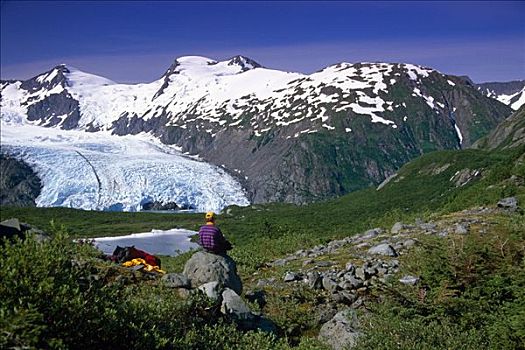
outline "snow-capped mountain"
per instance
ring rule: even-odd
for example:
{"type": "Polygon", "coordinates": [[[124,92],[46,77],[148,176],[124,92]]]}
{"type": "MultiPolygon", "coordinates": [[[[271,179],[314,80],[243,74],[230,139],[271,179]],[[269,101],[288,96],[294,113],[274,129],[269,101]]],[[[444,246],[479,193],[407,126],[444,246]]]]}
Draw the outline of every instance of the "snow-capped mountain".
{"type": "Polygon", "coordinates": [[[216,61],[205,57],[191,56],[176,59],[159,79],[150,83],[132,85],[120,84],[62,65],[24,82],[2,82],[2,118],[25,119],[42,126],[123,135],[147,133],[167,144],[172,144],[211,163],[223,166],[241,179],[254,202],[273,201],[303,202],[338,195],[379,182],[409,160],[425,152],[434,150],[467,147],[511,113],[510,108],[493,99],[485,97],[471,84],[458,77],[445,75],[433,69],[410,64],[372,63],[340,63],[309,75],[268,69],[241,55],[225,61],[216,61]]]}
{"type": "Polygon", "coordinates": [[[487,83],[477,84],[478,90],[488,97],[494,98],[503,103],[509,106],[514,110],[518,110],[522,106],[525,104],[525,80],[519,80],[521,81],[501,82],[487,83]]]}

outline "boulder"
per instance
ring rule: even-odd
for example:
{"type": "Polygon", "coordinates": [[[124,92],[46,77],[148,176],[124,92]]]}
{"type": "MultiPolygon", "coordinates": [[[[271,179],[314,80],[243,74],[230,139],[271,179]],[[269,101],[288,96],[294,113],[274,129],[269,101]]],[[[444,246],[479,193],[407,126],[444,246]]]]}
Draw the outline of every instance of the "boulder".
{"type": "Polygon", "coordinates": [[[34,235],[34,238],[39,242],[51,239],[48,234],[41,230],[28,224],[19,222],[18,218],[12,218],[7,220],[0,222],[0,238],[4,238],[10,239],[15,237],[24,238],[29,235],[34,235]]]}
{"type": "Polygon", "coordinates": [[[399,279],[400,284],[401,283],[407,285],[411,285],[411,286],[415,285],[419,282],[419,278],[414,276],[408,275],[406,275],[399,279]]]}
{"type": "Polygon", "coordinates": [[[393,247],[387,243],[382,243],[384,244],[380,244],[373,247],[368,250],[368,254],[377,255],[381,255],[395,257],[397,256],[397,254],[393,247]]]}
{"type": "Polygon", "coordinates": [[[360,240],[369,240],[376,237],[380,234],[384,232],[383,231],[381,228],[374,228],[363,233],[363,234],[360,238],[360,240]]]}
{"type": "Polygon", "coordinates": [[[468,234],[469,230],[469,225],[465,223],[456,223],[454,227],[454,231],[456,234],[460,234],[465,235],[463,234],[468,234]]]}
{"type": "Polygon", "coordinates": [[[340,288],[336,281],[330,277],[328,276],[324,276],[322,279],[322,285],[324,289],[330,292],[334,292],[340,288]]]}
{"type": "Polygon", "coordinates": [[[320,274],[316,271],[311,271],[307,273],[306,277],[308,286],[313,289],[321,289],[322,287],[322,278],[320,274]]]}
{"type": "Polygon", "coordinates": [[[319,333],[319,339],[329,345],[335,350],[349,349],[356,345],[357,338],[360,334],[358,331],[358,320],[355,311],[349,308],[339,312],[329,321],[322,326],[319,333]]]}
{"type": "Polygon", "coordinates": [[[405,225],[401,222],[396,222],[391,229],[391,233],[394,234],[398,234],[403,228],[404,230],[405,225]]]}
{"type": "Polygon", "coordinates": [[[21,229],[19,220],[15,218],[13,218],[0,222],[0,237],[13,238],[11,237],[17,236],[22,237],[22,231],[21,229]]]}
{"type": "Polygon", "coordinates": [[[226,255],[218,255],[202,251],[198,251],[186,262],[183,273],[190,279],[191,286],[195,288],[209,282],[215,281],[222,285],[222,286],[230,288],[238,294],[242,293],[242,283],[237,271],[236,263],[234,262],[232,258],[226,255]]]}
{"type": "Polygon", "coordinates": [[[290,282],[295,281],[300,279],[300,277],[297,273],[288,271],[290,272],[286,272],[285,276],[284,277],[284,282],[290,282]]]}
{"type": "Polygon", "coordinates": [[[191,284],[189,279],[188,278],[188,277],[183,274],[179,273],[166,273],[162,278],[163,283],[167,286],[173,288],[190,288],[191,284]]]}
{"type": "Polygon", "coordinates": [[[204,284],[198,287],[197,289],[201,291],[209,298],[216,301],[217,299],[218,301],[222,294],[222,289],[220,284],[216,281],[212,281],[204,284]]]}
{"type": "Polygon", "coordinates": [[[497,204],[498,207],[511,211],[517,211],[518,207],[518,202],[516,198],[517,197],[506,197],[508,198],[501,199],[497,204]]]}
{"type": "Polygon", "coordinates": [[[251,320],[255,318],[255,315],[252,314],[250,309],[238,294],[233,290],[229,288],[225,288],[222,294],[222,299],[221,312],[226,315],[230,316],[236,320],[251,320]]]}

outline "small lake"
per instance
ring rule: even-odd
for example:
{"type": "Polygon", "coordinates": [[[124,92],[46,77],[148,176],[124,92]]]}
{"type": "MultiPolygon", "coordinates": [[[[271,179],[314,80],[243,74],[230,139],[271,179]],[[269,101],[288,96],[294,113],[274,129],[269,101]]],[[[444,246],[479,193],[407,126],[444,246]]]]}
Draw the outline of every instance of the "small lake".
{"type": "Polygon", "coordinates": [[[94,245],[100,250],[106,254],[111,255],[115,249],[117,245],[122,247],[127,246],[135,246],[135,248],[142,250],[154,255],[160,255],[175,256],[187,251],[198,248],[198,244],[191,242],[190,237],[198,233],[194,231],[182,229],[173,229],[164,231],[160,230],[155,230],[145,233],[138,233],[122,236],[94,238],[94,245]]]}

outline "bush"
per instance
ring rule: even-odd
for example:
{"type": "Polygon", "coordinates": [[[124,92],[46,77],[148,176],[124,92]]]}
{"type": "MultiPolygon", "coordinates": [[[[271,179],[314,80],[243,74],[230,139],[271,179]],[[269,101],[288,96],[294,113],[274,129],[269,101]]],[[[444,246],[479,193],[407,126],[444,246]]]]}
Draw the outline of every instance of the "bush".
{"type": "Polygon", "coordinates": [[[0,263],[0,294],[0,348],[98,349],[137,349],[141,348],[164,349],[288,349],[286,342],[264,333],[239,331],[233,323],[223,317],[206,297],[200,293],[183,300],[172,290],[154,282],[124,284],[117,276],[120,268],[98,259],[100,253],[90,246],[73,243],[62,230],[57,230],[52,240],[40,243],[32,237],[22,240],[4,241],[3,254],[0,263]]]}

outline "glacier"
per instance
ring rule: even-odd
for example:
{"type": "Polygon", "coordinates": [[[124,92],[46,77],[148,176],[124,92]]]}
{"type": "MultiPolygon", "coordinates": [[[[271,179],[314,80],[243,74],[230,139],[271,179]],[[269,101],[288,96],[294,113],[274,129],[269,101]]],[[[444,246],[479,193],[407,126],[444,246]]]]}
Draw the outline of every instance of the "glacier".
{"type": "Polygon", "coordinates": [[[181,207],[192,207],[201,212],[212,210],[219,213],[225,206],[234,205],[245,206],[249,204],[246,194],[239,182],[221,168],[183,155],[176,147],[163,144],[152,136],[145,134],[122,136],[113,135],[108,132],[89,133],[81,130],[64,130],[34,125],[19,115],[2,113],[1,128],[0,132],[2,151],[28,163],[41,179],[43,186],[40,196],[35,200],[38,207],[62,206],[89,210],[140,211],[144,203],[156,201],[163,203],[174,202],[181,207]]]}

